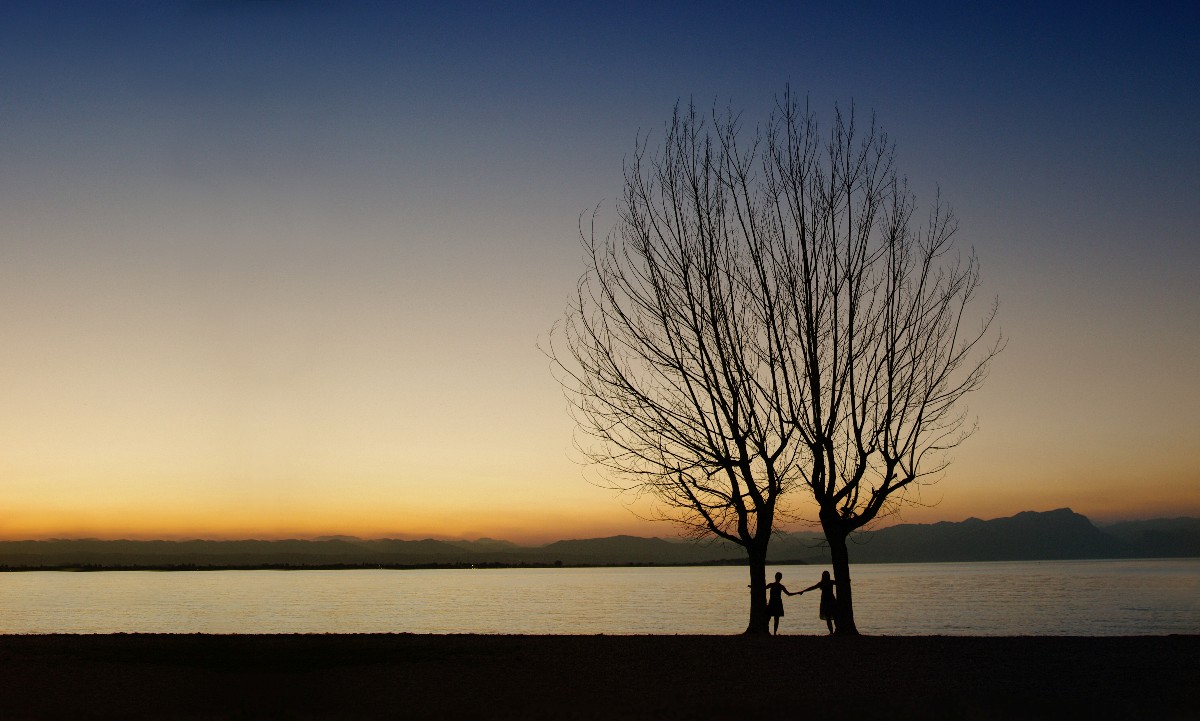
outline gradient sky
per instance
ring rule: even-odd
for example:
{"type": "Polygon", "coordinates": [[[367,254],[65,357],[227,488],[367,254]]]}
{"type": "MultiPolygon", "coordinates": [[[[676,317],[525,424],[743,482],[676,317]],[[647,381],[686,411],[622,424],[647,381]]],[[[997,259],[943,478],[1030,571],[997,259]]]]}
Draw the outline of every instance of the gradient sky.
{"type": "Polygon", "coordinates": [[[499,537],[522,541],[615,534],[670,535],[672,527],[638,520],[610,493],[588,484],[571,451],[572,422],[539,344],[562,313],[583,265],[575,229],[578,213],[601,202],[609,219],[637,133],[659,133],[677,98],[733,105],[757,122],[788,82],[825,118],[835,102],[871,109],[898,144],[898,165],[926,201],[938,185],[960,219],[959,243],[981,256],[986,294],[1000,296],[1002,327],[1011,340],[984,390],[968,400],[981,428],[956,454],[948,475],[904,521],[958,520],[1069,506],[1098,520],[1200,514],[1200,292],[1200,11],[1194,2],[1045,9],[1040,2],[971,10],[966,2],[841,5],[837,3],[338,3],[210,0],[203,2],[4,2],[0,16],[0,537],[270,537],[343,533],[367,536],[499,537]]]}

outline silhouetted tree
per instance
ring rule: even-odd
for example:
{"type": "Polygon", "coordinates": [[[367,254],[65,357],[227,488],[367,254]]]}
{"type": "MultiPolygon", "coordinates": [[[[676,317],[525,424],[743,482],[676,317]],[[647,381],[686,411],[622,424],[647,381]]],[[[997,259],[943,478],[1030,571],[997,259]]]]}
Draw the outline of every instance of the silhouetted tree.
{"type": "Polygon", "coordinates": [[[596,234],[596,213],[579,226],[588,264],[566,318],[554,333],[551,352],[580,429],[579,446],[615,488],[657,499],[656,511],[697,537],[714,535],[746,549],[751,586],[748,633],[767,632],[765,565],[769,540],[779,521],[795,518],[803,498],[814,500],[831,554],[839,602],[838,633],[855,634],[847,546],[848,535],[908,499],[910,490],[944,468],[944,452],[970,434],[956,401],[980,385],[1001,341],[985,344],[997,309],[994,302],[978,327],[968,330],[963,321],[980,279],[976,259],[951,256],[954,217],[936,202],[924,227],[914,228],[915,198],[893,168],[894,148],[873,121],[860,129],[853,112],[835,111],[831,130],[821,135],[812,116],[786,92],[766,125],[747,138],[737,115],[713,113],[709,119],[677,105],[661,147],[650,153],[644,137],[627,163],[617,223],[607,234],[596,234]]]}

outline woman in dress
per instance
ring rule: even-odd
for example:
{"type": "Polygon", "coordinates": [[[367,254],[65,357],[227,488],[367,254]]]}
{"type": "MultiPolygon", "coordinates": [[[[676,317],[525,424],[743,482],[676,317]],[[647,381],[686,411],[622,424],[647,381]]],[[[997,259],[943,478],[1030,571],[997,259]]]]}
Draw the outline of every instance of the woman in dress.
{"type": "Polygon", "coordinates": [[[836,610],[836,599],[834,593],[834,583],[828,571],[823,571],[821,581],[797,593],[802,594],[808,591],[820,589],[821,593],[819,612],[820,619],[826,621],[830,634],[834,634],[834,621],[836,610]]]}
{"type": "Polygon", "coordinates": [[[774,621],[774,634],[778,636],[779,619],[785,615],[783,607],[782,594],[793,595],[797,595],[787,590],[785,586],[781,583],[782,573],[776,572],[774,583],[769,583],[766,587],[770,593],[767,608],[768,617],[773,617],[774,621]]]}

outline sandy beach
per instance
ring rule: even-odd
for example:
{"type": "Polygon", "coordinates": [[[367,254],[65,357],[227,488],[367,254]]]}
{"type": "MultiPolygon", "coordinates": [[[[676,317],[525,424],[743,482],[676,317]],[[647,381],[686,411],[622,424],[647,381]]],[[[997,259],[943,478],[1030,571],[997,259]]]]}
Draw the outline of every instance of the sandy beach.
{"type": "Polygon", "coordinates": [[[801,636],[759,638],[708,636],[443,636],[399,635],[188,635],[0,636],[0,715],[4,718],[687,718],[805,717],[824,718],[1200,718],[1193,685],[1200,676],[1200,636],[1097,638],[866,637],[853,639],[801,636]]]}

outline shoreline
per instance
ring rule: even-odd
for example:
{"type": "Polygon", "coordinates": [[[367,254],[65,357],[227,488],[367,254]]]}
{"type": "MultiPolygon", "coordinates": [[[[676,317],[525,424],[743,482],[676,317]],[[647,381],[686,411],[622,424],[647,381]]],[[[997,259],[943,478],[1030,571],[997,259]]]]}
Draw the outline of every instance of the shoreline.
{"type": "Polygon", "coordinates": [[[1200,718],[1192,685],[1200,675],[1200,635],[1097,637],[866,636],[851,639],[816,636],[565,636],[365,634],[361,635],[200,635],[115,634],[111,635],[0,635],[0,706],[6,718],[397,718],[721,718],[765,714],[906,718],[1200,718]]]}
{"type": "MultiPolygon", "coordinates": [[[[300,564],[278,563],[250,564],[133,564],[129,565],[95,564],[19,565],[0,564],[0,573],[60,572],[67,573],[140,572],[272,571],[387,570],[482,570],[648,568],[664,569],[672,568],[743,567],[748,565],[744,558],[718,561],[690,562],[552,563],[527,562],[513,563],[492,562],[470,563],[354,563],[300,564]]],[[[1200,556],[1148,556],[1144,557],[1094,557],[1072,558],[996,559],[965,561],[887,561],[852,563],[850,567],[869,566],[982,564],[1039,563],[1187,561],[1200,560],[1200,556]]],[[[781,560],[768,563],[768,567],[783,566],[822,566],[803,560],[781,560]]]]}
{"type": "MultiPolygon", "coordinates": [[[[38,566],[0,565],[0,573],[51,572],[85,573],[148,571],[165,572],[222,571],[256,571],[260,570],[279,571],[344,570],[467,570],[632,568],[746,567],[749,563],[740,559],[725,561],[674,563],[638,562],[616,563],[504,563],[499,562],[402,564],[398,563],[352,563],[304,564],[271,563],[259,564],[139,564],[131,565],[69,564],[38,566]]],[[[788,566],[812,565],[804,561],[785,560],[771,565],[788,566]]]]}

